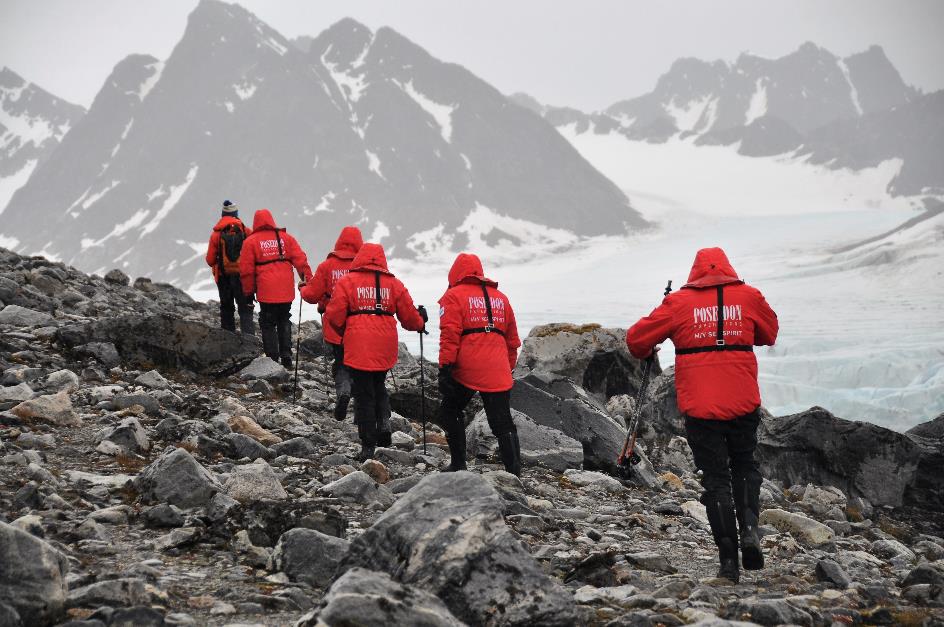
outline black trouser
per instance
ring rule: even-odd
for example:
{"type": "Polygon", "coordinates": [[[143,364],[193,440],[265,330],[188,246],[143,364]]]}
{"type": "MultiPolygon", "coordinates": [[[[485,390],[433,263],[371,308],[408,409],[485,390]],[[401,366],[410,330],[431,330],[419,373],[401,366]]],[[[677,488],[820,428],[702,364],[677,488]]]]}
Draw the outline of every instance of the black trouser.
{"type": "Polygon", "coordinates": [[[390,422],[391,410],[389,398],[385,384],[387,371],[366,371],[349,368],[352,379],[352,387],[354,403],[354,419],[362,443],[366,446],[389,446],[391,442],[391,431],[390,422]]]}
{"type": "Polygon", "coordinates": [[[700,500],[705,506],[716,542],[723,537],[733,538],[736,546],[737,537],[733,522],[735,508],[738,523],[743,530],[746,520],[756,521],[759,511],[759,492],[762,480],[758,464],[754,458],[754,453],[757,443],[757,431],[760,419],[759,412],[755,411],[732,420],[706,420],[686,416],[685,423],[688,442],[693,454],[696,467],[703,472],[702,483],[705,491],[700,500]]]}
{"type": "Polygon", "coordinates": [[[243,293],[240,276],[234,275],[221,274],[218,279],[217,284],[219,296],[221,327],[226,330],[235,332],[235,313],[238,306],[241,333],[250,335],[254,334],[254,328],[252,316],[253,308],[252,301],[248,300],[243,293]]]}
{"type": "Polygon", "coordinates": [[[332,348],[334,359],[332,365],[332,373],[335,381],[336,393],[338,397],[345,396],[350,397],[352,392],[352,378],[351,369],[344,365],[344,352],[343,345],[339,344],[329,344],[332,348]]]}
{"type": "Polygon", "coordinates": [[[276,362],[281,359],[291,359],[292,351],[291,332],[292,334],[291,311],[292,303],[260,303],[259,323],[262,334],[264,353],[276,362]]]}
{"type": "MultiPolygon", "coordinates": [[[[449,438],[465,438],[465,424],[463,411],[477,391],[466,387],[453,380],[451,384],[442,394],[440,413],[440,423],[449,438]]],[[[508,433],[516,433],[516,428],[511,415],[510,390],[502,392],[480,392],[489,426],[494,435],[498,437],[508,433]]]]}

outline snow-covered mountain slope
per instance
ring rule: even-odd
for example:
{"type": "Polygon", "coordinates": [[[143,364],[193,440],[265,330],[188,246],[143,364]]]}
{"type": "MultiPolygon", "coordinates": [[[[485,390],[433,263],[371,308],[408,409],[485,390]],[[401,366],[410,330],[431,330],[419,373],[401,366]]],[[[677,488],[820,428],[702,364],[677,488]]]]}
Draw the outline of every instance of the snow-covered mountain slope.
{"type": "Polygon", "coordinates": [[[189,19],[185,34],[166,61],[135,55],[118,64],[87,114],[11,202],[0,231],[18,241],[16,251],[45,253],[92,272],[114,267],[187,286],[211,281],[201,254],[224,197],[239,203],[244,219],[251,220],[253,210],[266,206],[311,252],[328,250],[341,226],[356,222],[370,239],[381,240],[394,257],[422,254],[431,248],[462,248],[474,238],[551,248],[570,245],[574,239],[647,226],[621,190],[592,166],[542,118],[514,103],[460,66],[444,63],[389,28],[372,31],[352,20],[342,20],[312,40],[294,44],[241,7],[213,0],[202,0],[189,19]]]}
{"type": "Polygon", "coordinates": [[[745,156],[797,155],[831,169],[849,168],[860,170],[898,159],[902,168],[890,182],[889,192],[899,195],[944,194],[944,166],[937,156],[944,137],[944,91],[926,95],[906,85],[878,45],[843,59],[809,42],[790,55],[770,60],[743,53],[734,64],[686,58],[677,61],[648,94],[616,103],[602,112],[587,114],[574,109],[545,106],[523,93],[512,96],[518,103],[537,112],[557,127],[575,134],[617,135],[630,140],[659,144],[684,139],[703,146],[729,146],[745,156]]]}
{"type": "Polygon", "coordinates": [[[34,84],[30,83],[8,68],[0,66],[0,214],[4,210],[15,192],[26,183],[37,166],[47,159],[68,131],[85,113],[84,109],[56,97],[34,84]]]}

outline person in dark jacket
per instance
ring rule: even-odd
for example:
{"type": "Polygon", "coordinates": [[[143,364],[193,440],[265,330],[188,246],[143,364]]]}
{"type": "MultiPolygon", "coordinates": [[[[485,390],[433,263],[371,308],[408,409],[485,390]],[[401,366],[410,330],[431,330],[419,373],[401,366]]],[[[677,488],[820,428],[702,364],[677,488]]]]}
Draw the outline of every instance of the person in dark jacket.
{"type": "Polygon", "coordinates": [[[311,278],[311,271],[305,254],[296,240],[282,228],[277,228],[269,209],[260,209],[254,214],[253,233],[244,241],[240,262],[240,273],[243,293],[251,300],[254,295],[260,304],[259,322],[265,354],[275,361],[281,361],[286,368],[292,368],[291,315],[291,306],[295,296],[294,269],[304,282],[311,278]]]}
{"type": "Polygon", "coordinates": [[[521,344],[512,307],[507,296],[497,289],[498,283],[485,277],[481,262],[476,255],[463,253],[458,255],[448,275],[449,287],[440,300],[440,320],[439,385],[442,396],[440,422],[446,432],[452,461],[445,471],[466,470],[466,442],[463,410],[477,391],[481,396],[490,428],[498,440],[501,459],[508,472],[520,476],[521,470],[520,447],[510,408],[510,392],[513,385],[512,373],[517,359],[517,350],[521,344]]]}
{"type": "MultiPolygon", "coordinates": [[[[342,230],[336,242],[334,249],[316,269],[312,281],[301,287],[301,296],[307,302],[317,304],[319,313],[325,312],[337,282],[348,273],[355,257],[363,244],[361,231],[355,226],[346,226],[342,230]]],[[[351,395],[352,380],[350,370],[345,366],[341,336],[335,332],[330,325],[323,325],[323,337],[326,344],[330,346],[334,357],[332,371],[335,381],[337,402],[334,409],[334,417],[340,421],[344,420],[351,395]]]]}
{"type": "Polygon", "coordinates": [[[761,400],[757,380],[757,363],[752,346],[774,345],[779,327],[777,317],[761,293],[741,280],[720,248],[698,250],[687,284],[678,292],[668,295],[658,308],[627,330],[627,345],[634,356],[641,359],[651,355],[659,343],[671,337],[676,350],[675,369],[678,408],[685,417],[686,433],[696,466],[703,472],[701,501],[705,506],[714,539],[718,547],[721,567],[718,575],[736,582],[739,578],[738,551],[739,544],[743,567],[748,570],[762,569],[764,564],[758,531],[759,495],[762,478],[754,457],[761,400]]]}
{"type": "Polygon", "coordinates": [[[238,308],[241,334],[254,335],[253,312],[253,302],[245,298],[241,287],[239,265],[239,259],[242,245],[245,239],[251,234],[251,230],[245,226],[238,216],[238,207],[228,200],[224,200],[222,208],[222,216],[214,227],[210,237],[205,258],[206,262],[212,269],[219,295],[221,327],[232,332],[236,331],[235,314],[238,308]]]}
{"type": "Polygon", "coordinates": [[[354,415],[362,445],[358,460],[363,461],[373,457],[376,445],[389,446],[391,437],[389,399],[385,384],[387,372],[396,364],[398,355],[397,318],[406,330],[424,332],[427,317],[424,309],[415,307],[412,298],[403,283],[389,271],[383,247],[379,244],[365,242],[352,262],[349,273],[338,281],[327,307],[324,319],[342,339],[344,365],[351,369],[353,381],[354,415]]]}

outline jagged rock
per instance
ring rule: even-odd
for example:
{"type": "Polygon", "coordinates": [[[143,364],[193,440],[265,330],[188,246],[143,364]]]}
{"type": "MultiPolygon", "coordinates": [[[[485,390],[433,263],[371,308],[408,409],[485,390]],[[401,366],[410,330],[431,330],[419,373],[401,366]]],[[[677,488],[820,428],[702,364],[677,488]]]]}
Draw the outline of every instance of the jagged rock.
{"type": "Polygon", "coordinates": [[[800,542],[809,546],[817,546],[829,543],[834,539],[835,533],[827,526],[804,515],[779,509],[766,509],[761,512],[759,520],[761,525],[770,525],[782,532],[789,533],[800,542]]]}
{"type": "Polygon", "coordinates": [[[46,542],[10,525],[0,522],[0,581],[0,603],[7,604],[17,612],[24,625],[47,625],[60,620],[64,610],[67,589],[65,579],[69,567],[66,556],[46,542]]]}
{"type": "Polygon", "coordinates": [[[242,503],[263,500],[272,501],[285,499],[289,497],[272,468],[263,459],[257,459],[254,463],[234,467],[223,487],[224,491],[231,497],[242,503]]]}
{"type": "MultiPolygon", "coordinates": [[[[575,383],[602,400],[621,394],[635,395],[641,382],[645,362],[632,357],[626,345],[626,330],[616,328],[602,328],[597,325],[586,325],[582,327],[564,323],[535,326],[523,343],[517,366],[569,378],[575,383]]],[[[658,375],[661,371],[657,361],[653,367],[652,377],[658,375]]]]}
{"type": "Polygon", "coordinates": [[[832,584],[841,589],[846,589],[850,585],[851,580],[848,574],[844,571],[840,565],[833,561],[824,559],[818,561],[816,566],[815,573],[818,581],[826,582],[832,584]]]}
{"type": "Polygon", "coordinates": [[[232,508],[224,516],[210,515],[210,518],[216,520],[223,535],[232,533],[226,529],[245,529],[253,545],[260,547],[272,547],[281,535],[292,529],[300,528],[311,529],[336,537],[343,537],[347,526],[347,521],[338,510],[312,499],[289,499],[281,501],[263,501],[248,503],[237,508],[232,508]]]}
{"type": "Polygon", "coordinates": [[[114,344],[110,342],[90,342],[75,347],[74,350],[77,356],[94,358],[107,367],[113,367],[120,363],[121,358],[114,344]]]}
{"type": "Polygon", "coordinates": [[[135,382],[137,384],[155,390],[167,390],[170,386],[169,382],[156,370],[150,370],[136,377],[135,382]]]}
{"type": "MultiPolygon", "coordinates": [[[[583,449],[579,441],[569,437],[557,430],[536,423],[527,416],[516,410],[512,410],[512,416],[518,433],[522,462],[527,465],[539,465],[561,472],[568,468],[580,468],[583,460],[583,449]]],[[[493,457],[497,455],[498,446],[497,440],[489,427],[484,410],[477,413],[473,421],[466,429],[467,450],[477,457],[493,457]]]]}
{"type": "Polygon", "coordinates": [[[185,519],[183,512],[176,506],[165,503],[162,503],[149,508],[142,512],[141,516],[147,526],[159,528],[164,527],[179,527],[183,526],[185,519]]]}
{"type": "Polygon", "coordinates": [[[278,382],[287,381],[289,378],[289,372],[279,363],[274,361],[268,357],[263,355],[256,358],[238,373],[239,378],[246,380],[258,379],[268,381],[278,382]]]}
{"type": "Polygon", "coordinates": [[[913,484],[908,487],[904,498],[907,503],[939,511],[944,511],[944,474],[938,470],[944,466],[944,413],[933,420],[916,426],[907,432],[907,436],[919,447],[920,455],[918,462],[918,467],[913,484]]]}
{"type": "Polygon", "coordinates": [[[80,383],[80,379],[77,374],[67,369],[61,369],[49,374],[45,383],[45,388],[50,391],[57,392],[71,392],[78,388],[80,383]]]}
{"type": "Polygon", "coordinates": [[[114,343],[123,359],[130,362],[173,368],[184,367],[207,376],[224,376],[240,369],[251,362],[261,351],[261,341],[255,337],[236,334],[199,322],[183,319],[173,314],[166,313],[151,315],[130,315],[100,320],[94,324],[92,332],[95,338],[114,343]]]}
{"type": "Polygon", "coordinates": [[[118,425],[104,430],[99,435],[98,442],[108,441],[113,443],[125,451],[137,453],[144,452],[150,450],[151,445],[147,432],[136,417],[130,417],[122,419],[118,425]]]}
{"type": "Polygon", "coordinates": [[[934,418],[935,419],[919,424],[905,432],[910,435],[917,436],[934,440],[940,439],[944,439],[944,413],[934,418]]]}
{"type": "Polygon", "coordinates": [[[251,437],[267,447],[282,442],[282,438],[270,432],[262,427],[250,417],[246,415],[237,415],[229,418],[227,422],[232,431],[251,437]]]}
{"type": "Polygon", "coordinates": [[[130,279],[125,273],[118,269],[113,269],[104,275],[104,281],[112,284],[122,286],[128,286],[130,283],[130,279]]]}
{"type": "Polygon", "coordinates": [[[671,574],[677,572],[676,568],[672,566],[667,557],[655,552],[648,551],[643,552],[628,554],[625,557],[630,564],[642,569],[671,574]]]}
{"type": "Polygon", "coordinates": [[[928,584],[940,586],[944,586],[944,569],[939,569],[929,564],[920,564],[909,572],[902,582],[901,587],[904,588],[921,584],[928,584]]]}
{"type": "Polygon", "coordinates": [[[475,624],[514,625],[520,624],[569,625],[577,621],[570,594],[545,574],[503,521],[501,498],[485,479],[468,472],[429,475],[402,497],[365,532],[354,540],[342,568],[369,567],[387,572],[400,582],[414,585],[433,593],[443,600],[458,619],[475,624]]]}
{"type": "Polygon", "coordinates": [[[158,551],[164,551],[190,545],[200,540],[203,536],[205,531],[203,527],[184,527],[171,530],[168,534],[158,537],[154,542],[154,549],[158,551]]]}
{"type": "Polygon", "coordinates": [[[318,455],[319,451],[317,446],[309,438],[303,437],[297,437],[274,444],[270,447],[275,455],[288,455],[293,457],[308,458],[318,455]]]}
{"type": "Polygon", "coordinates": [[[320,488],[319,492],[358,503],[377,503],[385,507],[390,505],[393,501],[393,495],[386,486],[377,484],[369,475],[362,471],[356,471],[345,476],[320,488]]]}
{"type": "Polygon", "coordinates": [[[782,599],[761,599],[753,598],[736,601],[727,608],[725,615],[732,618],[744,618],[762,625],[785,625],[783,624],[810,626],[814,625],[813,618],[809,612],[794,606],[782,599]]]}
{"type": "Polygon", "coordinates": [[[674,436],[686,437],[684,417],[678,408],[675,384],[675,368],[672,366],[667,368],[657,377],[650,382],[647,394],[641,409],[641,420],[645,425],[650,426],[659,444],[667,444],[674,436]]]}
{"type": "Polygon", "coordinates": [[[902,543],[896,540],[883,538],[873,542],[871,547],[874,554],[886,559],[892,560],[896,558],[902,558],[909,563],[915,559],[915,554],[906,546],[902,543]]]}
{"type": "Polygon", "coordinates": [[[227,442],[232,450],[234,459],[240,459],[244,458],[255,459],[259,458],[266,459],[274,458],[274,453],[258,441],[248,436],[241,433],[231,433],[224,436],[225,441],[227,442]]]}
{"type": "Polygon", "coordinates": [[[67,600],[68,607],[132,606],[148,602],[148,598],[143,580],[135,578],[122,578],[101,581],[70,591],[67,600]]]}
{"type": "Polygon", "coordinates": [[[214,493],[223,489],[216,477],[199,464],[188,451],[182,448],[174,448],[167,451],[143,470],[135,481],[135,486],[146,501],[166,502],[184,508],[201,506],[207,503],[214,493]]]}
{"type": "Polygon", "coordinates": [[[602,473],[591,471],[569,469],[564,472],[564,477],[578,487],[597,486],[607,491],[616,493],[624,491],[624,486],[617,480],[602,473]]]}
{"type": "Polygon", "coordinates": [[[296,623],[296,627],[355,625],[421,625],[425,627],[460,627],[465,624],[457,619],[439,598],[417,587],[396,582],[387,575],[361,568],[353,568],[335,581],[325,595],[321,609],[308,614],[296,623]]]}
{"type": "Polygon", "coordinates": [[[55,319],[47,313],[42,312],[12,304],[9,304],[0,311],[0,325],[4,325],[22,327],[32,327],[51,326],[56,324],[55,319]]]}
{"type": "Polygon", "coordinates": [[[367,459],[362,464],[360,469],[370,476],[377,484],[387,484],[390,480],[390,475],[389,471],[383,463],[374,459],[367,459]]]}
{"type": "Polygon", "coordinates": [[[293,581],[300,581],[316,587],[325,587],[333,580],[339,564],[347,554],[350,545],[348,541],[310,529],[293,529],[280,536],[270,559],[269,569],[283,572],[293,581]]]}
{"type": "Polygon", "coordinates": [[[511,406],[528,416],[538,424],[555,429],[580,442],[584,452],[584,467],[615,471],[615,461],[622,447],[625,435],[624,428],[608,415],[598,401],[565,378],[539,376],[535,372],[517,379],[511,393],[511,406]]]}
{"type": "Polygon", "coordinates": [[[757,455],[764,476],[777,480],[786,485],[801,484],[831,485],[840,488],[845,494],[862,496],[874,505],[902,506],[907,487],[915,481],[920,451],[918,445],[905,435],[869,423],[853,422],[837,418],[823,408],[815,407],[804,412],[777,418],[764,418],[758,431],[757,455]]]}
{"type": "Polygon", "coordinates": [[[58,426],[80,426],[82,422],[81,418],[75,413],[71,399],[67,392],[60,392],[56,394],[40,396],[23,402],[17,405],[11,410],[13,414],[25,420],[39,420],[48,422],[58,426]]]}
{"type": "Polygon", "coordinates": [[[28,383],[20,383],[12,386],[0,387],[0,403],[15,402],[19,403],[33,398],[35,393],[28,383]]]}

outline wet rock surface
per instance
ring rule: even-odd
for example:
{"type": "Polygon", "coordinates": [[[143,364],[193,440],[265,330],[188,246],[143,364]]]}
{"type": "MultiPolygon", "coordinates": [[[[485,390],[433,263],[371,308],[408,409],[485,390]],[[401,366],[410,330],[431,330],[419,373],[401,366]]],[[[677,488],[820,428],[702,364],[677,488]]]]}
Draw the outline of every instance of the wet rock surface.
{"type": "MultiPolygon", "coordinates": [[[[419,401],[419,362],[404,354],[387,388],[399,397],[392,444],[367,463],[354,462],[359,446],[353,424],[336,422],[316,323],[302,324],[304,351],[299,369],[300,402],[292,404],[290,383],[239,376],[262,352],[258,340],[219,330],[216,307],[194,302],[175,288],[113,274],[108,281],[38,258],[0,252],[0,420],[0,625],[166,625],[519,624],[644,625],[831,624],[938,625],[944,618],[944,535],[940,499],[942,448],[938,420],[905,436],[853,425],[813,410],[789,417],[764,417],[762,457],[769,473],[762,489],[764,571],[744,572],[737,586],[715,579],[717,559],[677,410],[671,367],[654,381],[644,405],[641,451],[651,462],[646,480],[624,481],[610,474],[639,378],[638,362],[624,360],[617,330],[568,328],[527,339],[518,371],[524,468],[521,479],[503,472],[476,403],[467,412],[476,444],[467,473],[439,474],[448,459],[443,432],[429,421],[424,455],[419,401]],[[31,283],[38,276],[56,276],[58,289],[41,291],[31,283]],[[793,443],[795,423],[824,434],[808,433],[801,448],[793,443]]],[[[424,364],[430,419],[436,402],[435,366],[424,364]]]]}

